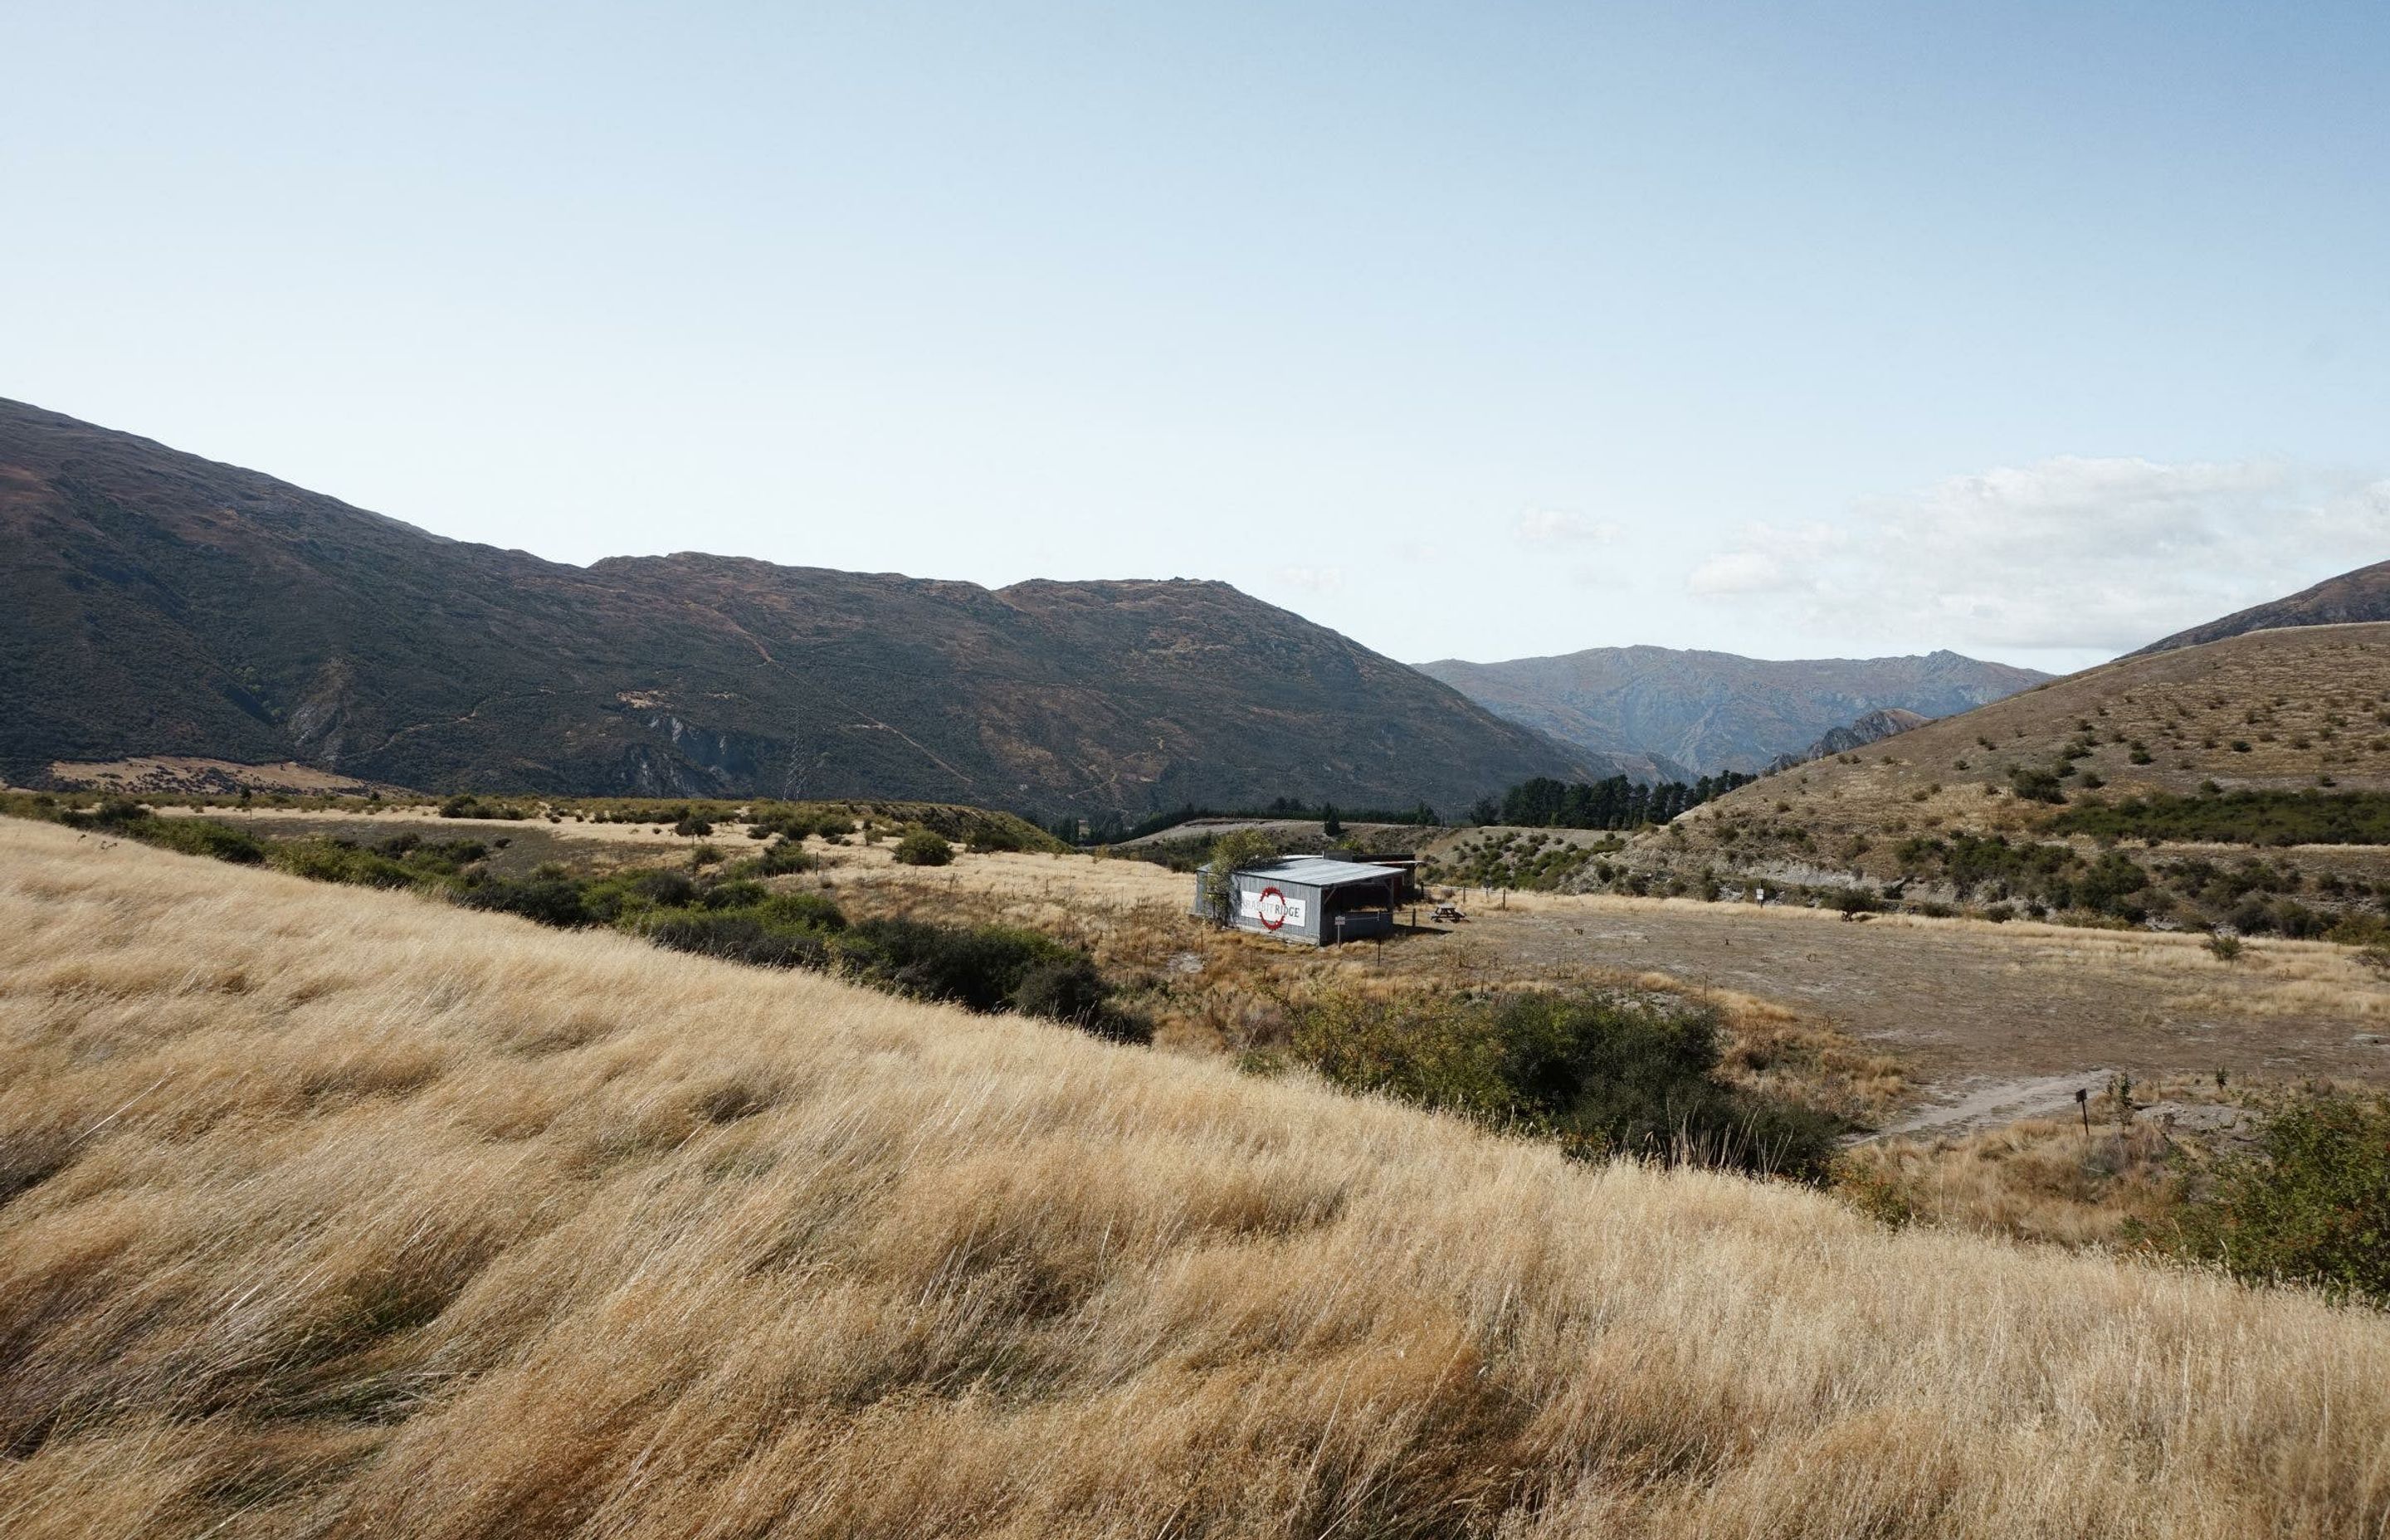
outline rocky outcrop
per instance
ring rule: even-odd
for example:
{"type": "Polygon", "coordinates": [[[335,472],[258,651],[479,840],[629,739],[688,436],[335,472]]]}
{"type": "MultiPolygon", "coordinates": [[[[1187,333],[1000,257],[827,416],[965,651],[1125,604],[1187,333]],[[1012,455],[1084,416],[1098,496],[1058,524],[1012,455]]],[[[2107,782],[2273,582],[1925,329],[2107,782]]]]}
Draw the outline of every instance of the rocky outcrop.
{"type": "Polygon", "coordinates": [[[1767,765],[1763,774],[1775,774],[1797,765],[1837,754],[1849,753],[1922,725],[1933,719],[1912,711],[1887,709],[1870,712],[1848,724],[1833,728],[1799,752],[1780,755],[1767,765]]]}

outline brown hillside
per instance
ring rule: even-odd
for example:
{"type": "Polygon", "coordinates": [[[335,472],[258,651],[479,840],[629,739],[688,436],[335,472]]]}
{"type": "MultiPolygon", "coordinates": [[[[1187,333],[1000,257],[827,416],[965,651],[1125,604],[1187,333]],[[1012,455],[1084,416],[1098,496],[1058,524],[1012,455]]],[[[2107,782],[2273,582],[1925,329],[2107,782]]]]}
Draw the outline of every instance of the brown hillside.
{"type": "Polygon", "coordinates": [[[2257,630],[2312,625],[2390,622],[2390,562],[2383,562],[2345,573],[2291,596],[2231,614],[2166,637],[2140,650],[2138,656],[2195,646],[2257,630]]]}
{"type": "Polygon", "coordinates": [[[2014,831],[2032,828],[2053,810],[2014,793],[2012,773],[2056,768],[2070,743],[2093,744],[2062,785],[2070,801],[2082,798],[2088,778],[2100,777],[2097,794],[2112,801],[2151,792],[2194,793],[2208,780],[2224,789],[2312,789],[2327,776],[2344,790],[2390,790],[2390,623],[2260,631],[2202,646],[2127,659],[2042,686],[1978,710],[1921,726],[1878,745],[1767,776],[1677,820],[1690,835],[1737,815],[1788,817],[1816,831],[1878,837],[1929,830],[2014,831]],[[2151,763],[2133,764],[2137,742],[2151,763]]]}
{"type": "Polygon", "coordinates": [[[1214,581],[1025,583],[1005,589],[692,554],[601,560],[585,569],[437,536],[296,486],[16,403],[0,404],[0,779],[39,781],[53,764],[159,756],[301,765],[341,777],[443,791],[895,798],[1126,818],[1181,805],[1260,806],[1280,797],[1357,807],[1461,806],[1523,778],[1606,774],[1610,763],[1497,718],[1452,690],[1332,631],[1214,581]]]}

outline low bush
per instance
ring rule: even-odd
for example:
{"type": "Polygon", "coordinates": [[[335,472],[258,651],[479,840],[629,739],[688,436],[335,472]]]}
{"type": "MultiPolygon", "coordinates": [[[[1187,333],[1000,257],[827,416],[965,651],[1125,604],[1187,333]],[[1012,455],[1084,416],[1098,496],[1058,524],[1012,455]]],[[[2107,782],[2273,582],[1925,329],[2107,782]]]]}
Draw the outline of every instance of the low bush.
{"type": "Polygon", "coordinates": [[[1122,1008],[1113,999],[1111,988],[1089,957],[1081,953],[1034,964],[1023,975],[1012,996],[1013,1007],[1022,1014],[1060,1021],[1111,1041],[1150,1044],[1154,1032],[1149,1020],[1122,1008]]]}
{"type": "Polygon", "coordinates": [[[818,868],[821,862],[794,840],[781,836],[758,855],[735,863],[726,869],[726,875],[736,878],[773,877],[811,871],[818,868]]]}
{"type": "Polygon", "coordinates": [[[896,863],[918,866],[942,866],[951,863],[954,853],[952,846],[944,837],[927,828],[916,828],[906,831],[896,843],[892,853],[896,863]]]}
{"type": "Polygon", "coordinates": [[[956,1003],[977,1011],[993,1011],[1010,1006],[1025,976],[1035,965],[1078,955],[1073,950],[1036,931],[1004,926],[957,928],[906,919],[872,919],[852,926],[842,956],[865,979],[912,997],[956,1003]]]}
{"type": "Polygon", "coordinates": [[[266,847],[253,836],[218,822],[195,818],[153,818],[138,828],[134,836],[148,843],[185,853],[245,865],[259,865],[266,859],[266,847]]]}
{"type": "Polygon", "coordinates": [[[2011,788],[2020,800],[2056,804],[2064,802],[2065,799],[2059,774],[2049,769],[2017,765],[2009,772],[2011,788]]]}
{"type": "Polygon", "coordinates": [[[768,895],[756,905],[759,916],[768,923],[829,933],[847,929],[847,918],[833,901],[821,894],[806,892],[786,892],[768,895]]]}
{"type": "Polygon", "coordinates": [[[656,917],[647,923],[644,933],[657,945],[763,967],[826,969],[831,961],[831,951],[819,934],[805,929],[771,925],[751,912],[675,912],[656,917]]]}
{"type": "Polygon", "coordinates": [[[2308,1284],[2333,1297],[2390,1305],[2390,1098],[2328,1094],[2295,1097],[2275,1106],[2262,1118],[2255,1148],[2220,1158],[2203,1192],[2191,1196],[2160,1245],[2180,1255],[2217,1264],[2243,1279],[2308,1284]]]}
{"type": "Polygon", "coordinates": [[[490,879],[463,890],[458,900],[472,908],[514,914],[543,924],[568,929],[598,922],[585,901],[582,885],[568,878],[533,878],[517,880],[490,879]]]}
{"type": "Polygon", "coordinates": [[[1556,1138],[1574,1154],[1709,1165],[1822,1182],[1834,1151],[1835,1120],[1797,1105],[1729,1087],[1715,1077],[1720,1055],[1714,1012],[1664,1010],[1653,1004],[1589,993],[1535,992],[1484,999],[1438,995],[1390,1004],[1346,995],[1330,995],[1304,1008],[1291,1039],[1293,1055],[1334,1084],[1357,1091],[1383,1094],[1497,1126],[1556,1138]]]}
{"type": "Polygon", "coordinates": [[[2247,790],[2185,796],[2161,793],[2109,804],[2089,804],[2070,809],[2050,821],[2052,830],[2130,839],[2275,845],[2300,843],[2390,844],[2390,793],[2373,791],[2247,790]]]}
{"type": "Polygon", "coordinates": [[[405,863],[345,841],[324,839],[307,839],[276,843],[270,852],[270,862],[276,869],[311,879],[384,888],[411,887],[422,878],[405,863]]]}
{"type": "Polygon", "coordinates": [[[441,875],[452,875],[487,857],[490,846],[470,838],[430,842],[410,832],[387,837],[373,847],[381,855],[403,861],[418,869],[441,875]]]}

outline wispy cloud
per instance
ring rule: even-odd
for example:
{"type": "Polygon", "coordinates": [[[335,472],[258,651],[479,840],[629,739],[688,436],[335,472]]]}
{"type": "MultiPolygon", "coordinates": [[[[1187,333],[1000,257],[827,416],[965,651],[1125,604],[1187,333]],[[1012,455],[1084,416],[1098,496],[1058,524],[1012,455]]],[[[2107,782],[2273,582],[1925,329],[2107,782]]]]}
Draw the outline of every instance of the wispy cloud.
{"type": "Polygon", "coordinates": [[[2345,569],[2390,558],[2390,481],[2330,475],[2274,461],[2165,464],[2143,459],[2068,457],[1950,479],[1907,494],[1862,502],[1844,528],[1748,525],[1729,547],[1701,559],[1687,575],[1688,592],[1709,600],[1768,603],[1802,629],[1842,634],[1872,633],[1981,648],[2126,650],[2202,620],[2278,596],[2345,569]]]}
{"type": "Polygon", "coordinates": [[[1341,588],[1343,583],[1343,571],[1338,567],[1281,566],[1276,569],[1273,575],[1280,585],[1316,594],[1329,593],[1341,588]]]}
{"type": "Polygon", "coordinates": [[[1522,541],[1532,545],[1548,545],[1607,544],[1616,539],[1619,533],[1616,525],[1578,515],[1548,510],[1536,510],[1521,516],[1515,525],[1515,533],[1522,541]]]}

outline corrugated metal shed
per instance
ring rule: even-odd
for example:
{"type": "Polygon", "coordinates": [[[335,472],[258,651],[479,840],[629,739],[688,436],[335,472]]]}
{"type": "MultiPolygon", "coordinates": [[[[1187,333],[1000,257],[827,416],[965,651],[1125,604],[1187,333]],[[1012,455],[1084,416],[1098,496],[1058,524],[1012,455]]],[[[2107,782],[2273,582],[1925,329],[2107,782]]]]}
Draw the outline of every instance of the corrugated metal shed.
{"type": "MultiPolygon", "coordinates": [[[[1315,856],[1291,856],[1239,868],[1227,876],[1227,922],[1236,928],[1264,931],[1283,940],[1320,944],[1385,934],[1394,930],[1394,906],[1404,891],[1408,876],[1398,867],[1315,856]]],[[[1208,866],[1198,872],[1196,912],[1205,914],[1204,879],[1208,866]]]]}
{"type": "Polygon", "coordinates": [[[1385,866],[1368,865],[1321,856],[1290,856],[1240,869],[1243,871],[1324,889],[1353,882],[1382,883],[1395,869],[1385,866]]]}

